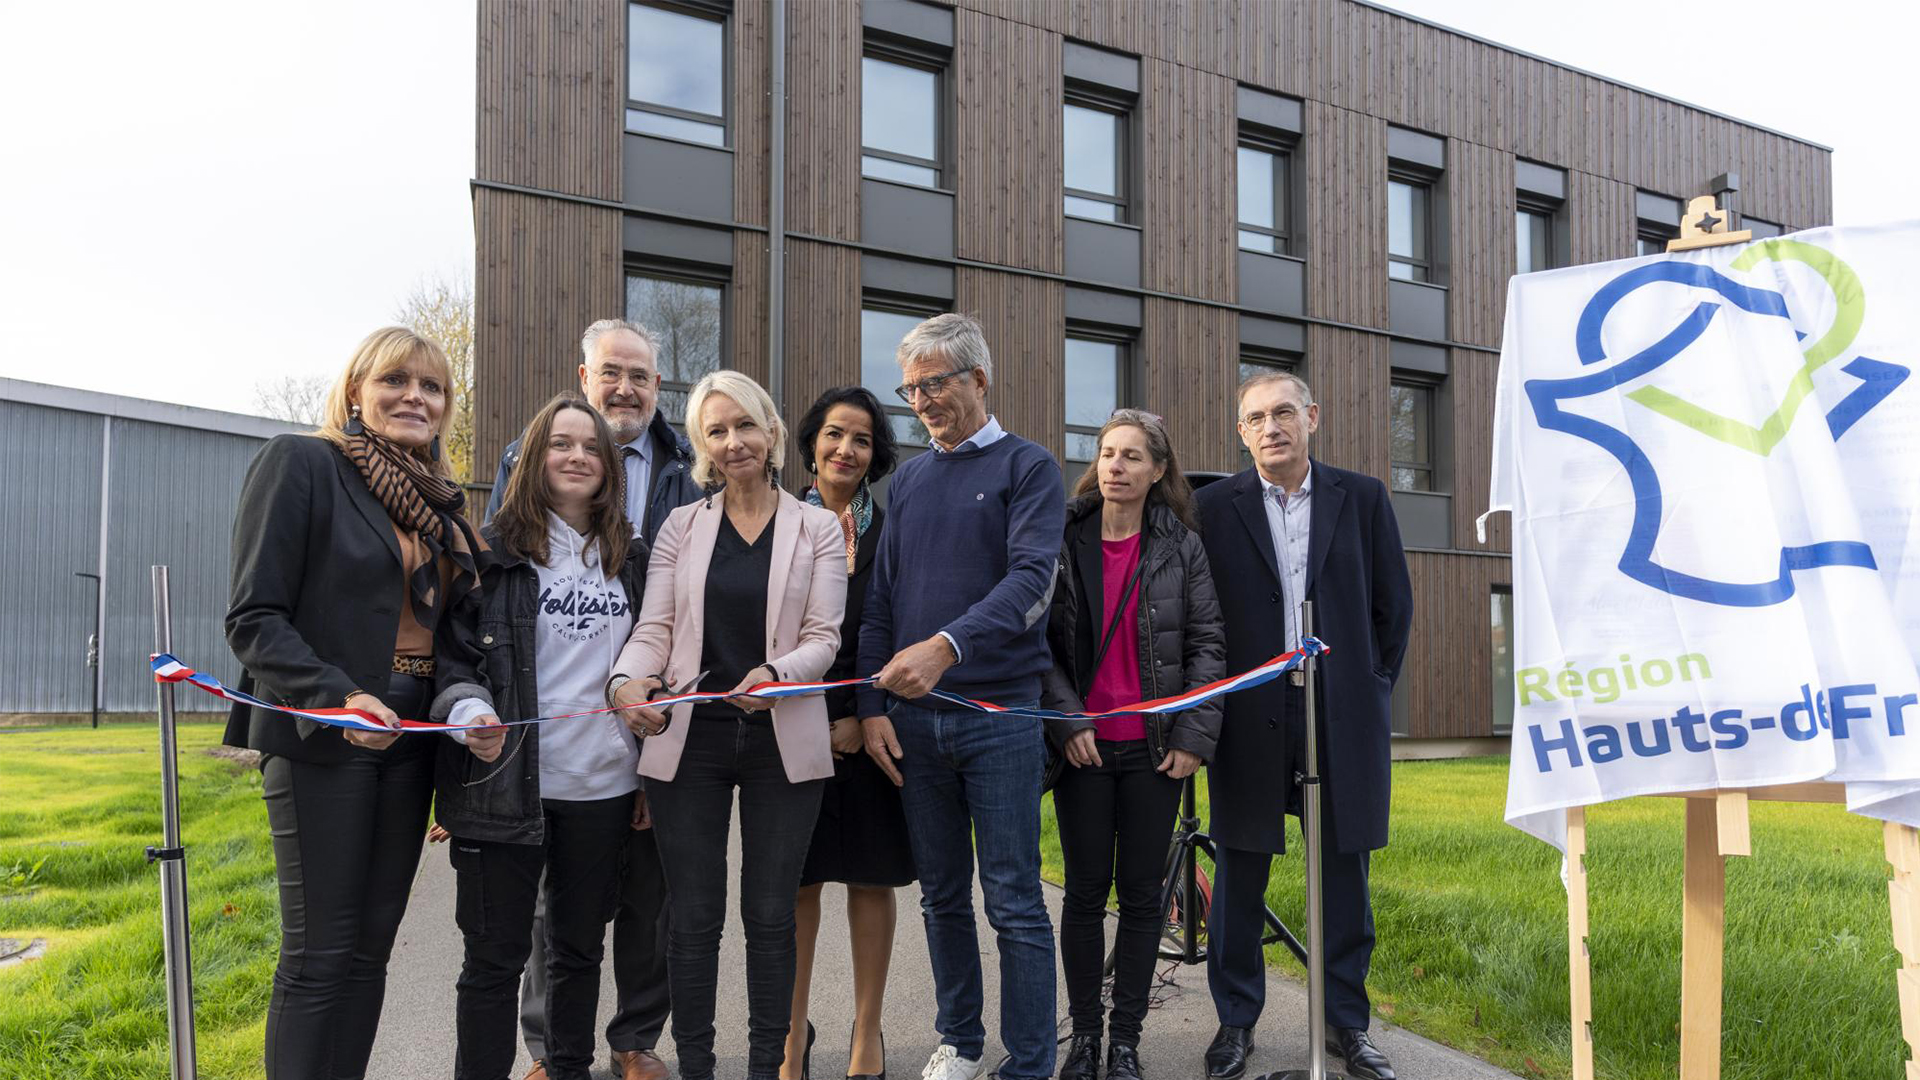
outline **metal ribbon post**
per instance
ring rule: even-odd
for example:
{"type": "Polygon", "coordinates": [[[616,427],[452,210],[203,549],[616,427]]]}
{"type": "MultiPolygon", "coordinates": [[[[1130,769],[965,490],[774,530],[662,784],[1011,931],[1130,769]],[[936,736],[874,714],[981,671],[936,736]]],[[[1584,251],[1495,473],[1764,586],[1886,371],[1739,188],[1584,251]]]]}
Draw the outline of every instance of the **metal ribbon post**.
{"type": "MultiPolygon", "coordinates": [[[[1260,1080],[1347,1080],[1343,1074],[1330,1071],[1327,1064],[1325,1012],[1325,960],[1322,851],[1324,835],[1318,755],[1316,688],[1318,656],[1307,656],[1303,662],[1305,702],[1305,759],[1300,774],[1308,934],[1308,1006],[1309,1068],[1270,1073],[1260,1080]]],[[[1303,639],[1314,634],[1313,602],[1301,603],[1301,631],[1303,639]]]]}
{"type": "MultiPolygon", "coordinates": [[[[145,849],[148,862],[160,861],[161,906],[172,1080],[197,1080],[185,857],[180,835],[176,736],[173,683],[156,680],[161,757],[164,847],[145,849]]],[[[171,623],[168,566],[156,565],[151,568],[154,605],[155,653],[171,653],[171,623]]]]}

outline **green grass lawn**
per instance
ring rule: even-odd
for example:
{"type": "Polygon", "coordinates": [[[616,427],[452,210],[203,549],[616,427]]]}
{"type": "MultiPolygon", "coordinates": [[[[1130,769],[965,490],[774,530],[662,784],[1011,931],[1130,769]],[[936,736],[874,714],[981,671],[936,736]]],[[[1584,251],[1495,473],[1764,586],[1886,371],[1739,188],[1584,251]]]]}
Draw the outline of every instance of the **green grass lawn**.
{"type": "MultiPolygon", "coordinates": [[[[161,840],[158,737],[151,723],[0,733],[0,937],[48,940],[45,958],[0,970],[0,1078],[150,1078],[167,1076],[167,1035],[157,869],[145,863],[144,848],[161,840]]],[[[259,1076],[265,1008],[278,944],[278,908],[258,772],[207,755],[222,730],[214,723],[193,723],[180,727],[182,825],[187,846],[200,1075],[210,1080],[259,1076]]]]}
{"type": "MultiPolygon", "coordinates": [[[[1503,824],[1506,758],[1395,764],[1391,845],[1374,856],[1371,880],[1378,941],[1369,985],[1377,1012],[1393,1022],[1529,1077],[1569,1076],[1566,908],[1557,851],[1503,824]]],[[[1753,857],[1728,860],[1723,1075],[1728,1080],[1776,1080],[1779,1076],[1885,1077],[1897,1075],[1905,1058],[1894,988],[1899,959],[1891,943],[1881,825],[1833,806],[1752,804],[1753,857]]],[[[1678,1068],[1683,805],[1676,799],[1636,799],[1589,811],[1590,915],[1597,1074],[1610,1080],[1668,1080],[1678,1068]]],[[[1302,871],[1294,827],[1287,857],[1276,861],[1267,901],[1304,938],[1302,871]]],[[[1060,880],[1059,848],[1048,802],[1043,852],[1048,878],[1060,880]]],[[[1268,961],[1296,977],[1305,975],[1282,946],[1271,946],[1268,961]]]]}

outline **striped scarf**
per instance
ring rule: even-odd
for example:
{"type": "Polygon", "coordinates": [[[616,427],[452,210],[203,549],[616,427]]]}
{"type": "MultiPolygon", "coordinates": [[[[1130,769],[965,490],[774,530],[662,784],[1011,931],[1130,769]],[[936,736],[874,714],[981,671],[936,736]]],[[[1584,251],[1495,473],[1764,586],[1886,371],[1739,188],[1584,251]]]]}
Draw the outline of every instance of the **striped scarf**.
{"type": "Polygon", "coordinates": [[[408,584],[417,620],[429,629],[435,627],[444,601],[458,599],[478,586],[479,580],[473,553],[486,550],[486,545],[459,513],[464,505],[464,494],[458,483],[434,473],[425,463],[383,436],[370,431],[346,435],[341,450],[367,483],[369,489],[398,528],[415,533],[431,555],[410,577],[408,584]],[[448,598],[439,597],[438,561],[444,554],[453,565],[448,598]]]}
{"type": "MultiPolygon", "coordinates": [[[[870,487],[863,479],[852,501],[839,517],[845,543],[849,575],[855,571],[858,546],[858,542],[871,525],[873,516],[873,503],[870,487]]],[[[816,488],[810,486],[805,493],[805,499],[810,505],[824,507],[824,503],[816,488]]]]}

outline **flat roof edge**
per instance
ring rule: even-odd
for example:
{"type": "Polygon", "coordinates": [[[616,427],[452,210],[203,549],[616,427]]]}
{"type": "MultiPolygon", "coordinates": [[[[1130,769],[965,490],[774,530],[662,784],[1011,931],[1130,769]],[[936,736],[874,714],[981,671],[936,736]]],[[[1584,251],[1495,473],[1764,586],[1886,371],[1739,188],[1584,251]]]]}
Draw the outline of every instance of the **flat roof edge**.
{"type": "Polygon", "coordinates": [[[8,378],[0,378],[0,399],[76,412],[113,417],[184,428],[214,431],[266,439],[277,435],[310,431],[312,426],[252,415],[156,401],[134,397],[8,378]]]}

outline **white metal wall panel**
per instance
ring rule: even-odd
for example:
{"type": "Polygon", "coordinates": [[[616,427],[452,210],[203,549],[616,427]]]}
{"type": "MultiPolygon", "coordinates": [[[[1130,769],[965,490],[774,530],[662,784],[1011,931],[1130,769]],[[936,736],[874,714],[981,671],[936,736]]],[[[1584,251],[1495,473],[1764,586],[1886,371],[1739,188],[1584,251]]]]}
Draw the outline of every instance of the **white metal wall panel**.
{"type": "Polygon", "coordinates": [[[72,576],[75,571],[97,572],[103,416],[0,400],[0,669],[14,674],[0,681],[0,712],[81,712],[90,707],[90,673],[85,663],[86,638],[94,629],[95,594],[92,582],[72,576]]]}

